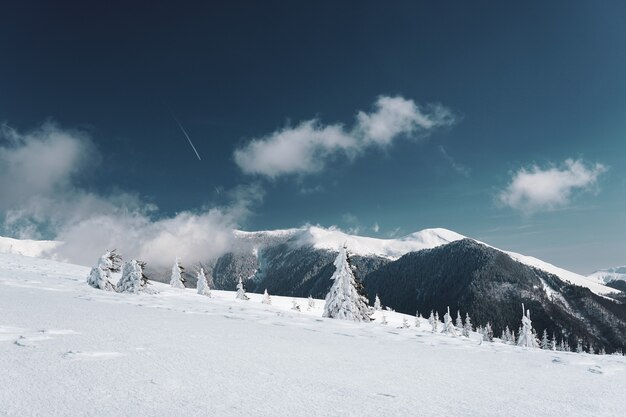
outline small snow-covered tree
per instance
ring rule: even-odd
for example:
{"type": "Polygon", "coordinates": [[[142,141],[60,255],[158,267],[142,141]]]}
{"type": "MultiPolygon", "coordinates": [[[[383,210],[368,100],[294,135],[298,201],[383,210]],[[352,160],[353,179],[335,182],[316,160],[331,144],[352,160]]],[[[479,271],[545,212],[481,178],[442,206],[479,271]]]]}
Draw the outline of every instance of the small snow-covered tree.
{"type": "Polygon", "coordinates": [[[421,326],[421,314],[417,311],[416,310],[415,322],[415,326],[416,328],[420,328],[421,326]]]}
{"type": "Polygon", "coordinates": [[[180,262],[179,258],[176,258],[175,262],[172,268],[170,283],[171,286],[175,288],[184,289],[185,287],[184,283],[185,281],[183,274],[184,274],[184,269],[180,262]]]}
{"type": "Polygon", "coordinates": [[[198,294],[206,296],[211,297],[211,291],[207,281],[206,276],[202,267],[198,270],[197,277],[197,292],[198,294]]]}
{"type": "Polygon", "coordinates": [[[271,298],[266,288],[263,295],[262,303],[264,304],[271,305],[272,303],[271,298]]]}
{"type": "Polygon", "coordinates": [[[332,277],[333,283],[326,297],[323,315],[324,317],[363,322],[370,322],[373,310],[367,303],[367,299],[364,295],[362,285],[354,273],[348,253],[347,248],[344,246],[340,248],[339,253],[334,263],[336,269],[332,277]]]}
{"type": "Polygon", "coordinates": [[[504,328],[506,329],[502,331],[501,339],[502,343],[509,344],[511,341],[511,334],[508,325],[504,328]]]}
{"type": "Polygon", "coordinates": [[[388,322],[385,315],[384,310],[382,312],[381,325],[387,325],[388,323],[388,322]]]}
{"type": "Polygon", "coordinates": [[[311,295],[309,295],[307,302],[307,311],[311,311],[310,310],[315,308],[315,302],[311,295]]]}
{"type": "Polygon", "coordinates": [[[236,288],[237,288],[236,297],[234,297],[238,300],[249,300],[249,298],[246,294],[244,286],[241,277],[239,277],[239,281],[236,288]]]}
{"type": "Polygon", "coordinates": [[[490,323],[489,321],[483,329],[484,340],[491,342],[493,342],[493,338],[494,336],[492,327],[490,323]]]}
{"type": "Polygon", "coordinates": [[[460,311],[459,309],[457,312],[456,322],[455,324],[457,331],[457,332],[462,333],[463,329],[463,323],[460,311]]]}
{"type": "Polygon", "coordinates": [[[547,329],[544,329],[542,336],[541,343],[541,349],[545,350],[549,350],[550,348],[550,343],[547,332],[547,329]]]}
{"type": "Polygon", "coordinates": [[[124,263],[122,270],[122,275],[120,279],[117,284],[117,292],[123,292],[132,293],[136,294],[140,292],[142,285],[142,269],[139,263],[135,260],[133,260],[124,263]]]}
{"type": "Polygon", "coordinates": [[[401,326],[398,328],[404,328],[402,329],[408,328],[410,327],[409,323],[406,317],[403,317],[401,326]]]}
{"type": "Polygon", "coordinates": [[[539,348],[539,342],[535,336],[530,317],[530,310],[524,311],[524,305],[522,304],[523,315],[522,318],[522,326],[518,338],[517,345],[528,348],[539,348]]]}
{"type": "Polygon", "coordinates": [[[454,324],[451,316],[449,307],[448,306],[447,311],[444,315],[444,324],[443,328],[442,333],[445,333],[449,335],[455,336],[457,335],[456,328],[454,324]]]}
{"type": "Polygon", "coordinates": [[[136,293],[158,294],[157,290],[153,288],[144,272],[146,264],[145,262],[137,260],[132,260],[123,264],[122,275],[117,284],[117,291],[138,294],[136,293]]]}
{"type": "Polygon", "coordinates": [[[465,321],[463,327],[463,336],[468,337],[473,330],[473,326],[469,315],[466,311],[465,321]]]}
{"type": "Polygon", "coordinates": [[[438,327],[437,324],[433,310],[432,309],[428,320],[430,325],[431,325],[431,330],[432,332],[436,332],[438,327]]]}
{"type": "Polygon", "coordinates": [[[377,311],[381,311],[382,309],[382,307],[378,294],[376,294],[375,299],[374,306],[374,310],[377,311]]]}
{"type": "Polygon", "coordinates": [[[97,266],[92,268],[86,282],[91,286],[95,288],[107,291],[116,291],[116,287],[111,280],[111,273],[116,273],[120,271],[121,257],[113,248],[113,250],[107,251],[99,258],[97,266]]]}
{"type": "Polygon", "coordinates": [[[554,331],[552,337],[550,344],[550,348],[552,351],[556,351],[557,349],[556,337],[554,331]]]}
{"type": "Polygon", "coordinates": [[[577,339],[576,353],[582,353],[584,352],[582,339],[578,338],[580,339],[577,339]]]}
{"type": "Polygon", "coordinates": [[[300,306],[298,304],[296,298],[292,299],[292,306],[291,310],[297,311],[301,311],[300,306]]]}

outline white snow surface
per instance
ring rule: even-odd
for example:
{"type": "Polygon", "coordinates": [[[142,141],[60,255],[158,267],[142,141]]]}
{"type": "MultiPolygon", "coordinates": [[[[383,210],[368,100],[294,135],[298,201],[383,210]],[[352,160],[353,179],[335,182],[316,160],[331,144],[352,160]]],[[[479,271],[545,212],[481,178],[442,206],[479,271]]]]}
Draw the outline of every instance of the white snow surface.
{"type": "Polygon", "coordinates": [[[587,278],[596,282],[603,284],[613,281],[626,281],[626,266],[620,266],[622,267],[617,267],[598,270],[587,276],[587,278]]]}
{"type": "Polygon", "coordinates": [[[425,319],[420,328],[398,329],[405,317],[413,324],[414,318],[386,310],[388,325],[380,325],[381,312],[375,312],[375,323],[358,323],[321,318],[324,302],[316,299],[315,308],[307,312],[307,299],[298,299],[302,312],[292,311],[292,297],[272,296],[272,305],[261,304],[262,295],[248,293],[250,301],[235,301],[233,292],[213,291],[213,299],[199,295],[192,289],[176,289],[164,284],[154,283],[160,295],[113,293],[94,289],[85,283],[89,268],[11,254],[0,255],[0,416],[353,416],[529,416],[623,416],[623,392],[626,385],[626,358],[522,349],[516,346],[482,342],[476,333],[468,339],[431,333],[425,319]]]}
{"type": "Polygon", "coordinates": [[[36,240],[16,239],[0,236],[0,253],[10,253],[33,257],[40,257],[55,249],[61,243],[57,241],[41,240],[36,240]]]}

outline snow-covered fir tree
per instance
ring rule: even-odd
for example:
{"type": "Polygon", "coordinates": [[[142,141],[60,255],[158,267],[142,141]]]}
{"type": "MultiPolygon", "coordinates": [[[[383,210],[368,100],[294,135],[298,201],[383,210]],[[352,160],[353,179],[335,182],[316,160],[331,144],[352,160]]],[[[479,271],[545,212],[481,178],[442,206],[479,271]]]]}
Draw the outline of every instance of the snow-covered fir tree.
{"type": "Polygon", "coordinates": [[[403,317],[401,326],[399,328],[405,329],[410,327],[408,320],[406,317],[403,317]]]}
{"type": "Polygon", "coordinates": [[[264,304],[271,305],[272,303],[271,298],[266,288],[264,291],[262,302],[264,304]]]}
{"type": "Polygon", "coordinates": [[[449,307],[448,306],[447,311],[444,315],[444,324],[442,332],[449,335],[456,336],[457,334],[456,328],[454,324],[451,316],[449,307]]]}
{"type": "Polygon", "coordinates": [[[145,269],[146,263],[138,260],[132,260],[123,264],[122,275],[117,284],[117,291],[138,294],[136,293],[158,294],[158,292],[150,283],[145,273],[145,269]]]}
{"type": "Polygon", "coordinates": [[[312,296],[310,294],[307,301],[307,311],[311,311],[310,310],[315,308],[315,302],[312,296]]]}
{"type": "Polygon", "coordinates": [[[577,339],[576,353],[582,353],[584,352],[582,339],[577,339]]]}
{"type": "Polygon", "coordinates": [[[246,294],[244,286],[241,277],[239,277],[239,279],[238,283],[236,287],[237,290],[235,299],[239,300],[249,300],[249,298],[246,294]]]}
{"type": "Polygon", "coordinates": [[[298,304],[296,298],[292,299],[292,306],[291,310],[297,311],[301,311],[300,306],[298,304]]]}
{"type": "Polygon", "coordinates": [[[457,330],[458,333],[462,333],[463,329],[463,323],[461,315],[460,310],[458,310],[457,313],[455,326],[457,330]]]}
{"type": "Polygon", "coordinates": [[[557,350],[557,346],[555,333],[553,332],[552,338],[550,344],[550,350],[555,351],[557,350]]]}
{"type": "Polygon", "coordinates": [[[387,318],[386,320],[386,316],[383,310],[382,312],[381,325],[387,325],[388,323],[387,318]]]}
{"type": "Polygon", "coordinates": [[[544,329],[542,336],[541,343],[541,349],[545,350],[549,350],[550,348],[550,343],[547,332],[547,329],[544,329]]]}
{"type": "Polygon", "coordinates": [[[491,342],[493,342],[494,335],[492,327],[490,323],[489,321],[483,329],[483,332],[484,340],[491,342]]]}
{"type": "Polygon", "coordinates": [[[509,328],[508,326],[508,324],[502,332],[501,339],[502,343],[508,344],[511,343],[511,333],[509,328]]]}
{"type": "Polygon", "coordinates": [[[415,326],[416,328],[420,328],[421,326],[421,314],[417,311],[416,310],[415,322],[415,326]]]}
{"type": "Polygon", "coordinates": [[[184,283],[185,281],[183,274],[184,274],[184,269],[180,262],[179,258],[176,258],[175,262],[172,268],[170,281],[170,285],[175,288],[184,289],[185,287],[184,283]]]}
{"type": "Polygon", "coordinates": [[[530,310],[524,310],[524,306],[522,303],[522,309],[523,313],[522,320],[522,326],[518,338],[517,345],[528,348],[539,348],[539,342],[536,337],[534,331],[530,317],[530,310]]]}
{"type": "Polygon", "coordinates": [[[468,337],[473,330],[473,326],[471,320],[471,319],[468,313],[466,313],[465,319],[463,327],[463,333],[462,331],[463,336],[468,337]]]}
{"type": "Polygon", "coordinates": [[[111,280],[111,273],[116,273],[120,271],[121,260],[121,256],[114,250],[107,251],[99,258],[97,266],[92,268],[86,282],[91,286],[95,288],[107,291],[116,291],[116,287],[111,280]]]}
{"type": "Polygon", "coordinates": [[[198,272],[197,277],[197,292],[198,294],[206,296],[211,297],[211,293],[210,288],[207,281],[206,276],[202,267],[201,267],[198,272]]]}
{"type": "Polygon", "coordinates": [[[142,278],[142,269],[139,263],[135,260],[130,260],[132,261],[125,262],[122,269],[122,275],[120,279],[117,284],[117,291],[120,292],[132,293],[136,294],[140,292],[143,283],[142,278]]]}
{"type": "Polygon", "coordinates": [[[381,311],[382,309],[382,307],[378,294],[376,294],[375,299],[374,306],[374,310],[377,311],[381,311]]]}
{"type": "Polygon", "coordinates": [[[344,245],[340,248],[339,253],[334,263],[336,269],[332,277],[333,283],[326,297],[323,315],[324,317],[363,322],[367,322],[371,321],[371,316],[373,312],[373,308],[368,305],[367,299],[364,294],[363,286],[355,275],[347,249],[344,245]]]}

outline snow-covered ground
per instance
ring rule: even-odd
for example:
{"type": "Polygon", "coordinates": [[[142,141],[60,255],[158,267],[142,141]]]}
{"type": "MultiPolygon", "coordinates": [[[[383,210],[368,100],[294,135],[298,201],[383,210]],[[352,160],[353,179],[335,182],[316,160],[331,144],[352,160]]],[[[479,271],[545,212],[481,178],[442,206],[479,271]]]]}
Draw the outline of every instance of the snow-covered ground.
{"type": "Polygon", "coordinates": [[[626,357],[604,356],[523,349],[498,343],[480,343],[477,335],[467,338],[432,334],[426,320],[416,330],[413,317],[387,312],[388,326],[375,323],[354,323],[320,318],[324,301],[317,300],[314,310],[306,312],[306,300],[298,300],[303,312],[291,311],[292,298],[272,297],[272,306],[261,304],[261,294],[250,294],[250,301],[235,301],[233,292],[214,291],[211,299],[196,294],[194,290],[176,290],[161,284],[154,284],[161,293],[153,296],[110,293],[91,288],[85,284],[88,268],[10,254],[0,254],[0,415],[5,416],[439,416],[565,415],[572,416],[624,416],[623,394],[626,387],[626,357]],[[411,329],[398,329],[403,317],[408,317],[411,329]]]}

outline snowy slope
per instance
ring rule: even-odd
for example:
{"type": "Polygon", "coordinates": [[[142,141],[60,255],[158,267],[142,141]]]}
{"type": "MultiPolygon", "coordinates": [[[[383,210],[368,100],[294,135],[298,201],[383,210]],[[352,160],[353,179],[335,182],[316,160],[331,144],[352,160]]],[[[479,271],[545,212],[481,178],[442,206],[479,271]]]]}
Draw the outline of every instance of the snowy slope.
{"type": "Polygon", "coordinates": [[[53,241],[21,240],[4,237],[0,237],[0,253],[8,253],[17,254],[34,257],[40,257],[54,250],[59,244],[59,242],[53,241]]]}
{"type": "Polygon", "coordinates": [[[626,281],[626,266],[620,266],[622,267],[617,267],[598,270],[591,274],[587,276],[587,278],[596,282],[603,284],[608,283],[612,281],[626,281]]]}
{"type": "Polygon", "coordinates": [[[274,297],[272,307],[260,303],[261,295],[252,294],[248,302],[236,302],[232,292],[215,291],[212,299],[197,295],[193,290],[175,290],[161,284],[154,284],[162,293],[153,296],[109,293],[93,289],[84,283],[89,268],[0,253],[0,416],[210,416],[340,416],[439,416],[443,415],[476,416],[528,415],[609,416],[623,415],[623,390],[626,385],[626,358],[522,349],[498,343],[481,343],[474,333],[470,339],[433,334],[424,319],[420,328],[397,329],[403,317],[414,318],[387,311],[388,325],[344,322],[320,318],[324,302],[317,300],[313,311],[306,311],[305,300],[298,300],[304,311],[292,311],[290,298],[274,297]]]}

